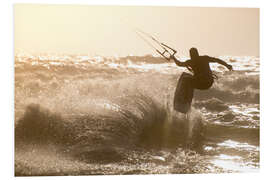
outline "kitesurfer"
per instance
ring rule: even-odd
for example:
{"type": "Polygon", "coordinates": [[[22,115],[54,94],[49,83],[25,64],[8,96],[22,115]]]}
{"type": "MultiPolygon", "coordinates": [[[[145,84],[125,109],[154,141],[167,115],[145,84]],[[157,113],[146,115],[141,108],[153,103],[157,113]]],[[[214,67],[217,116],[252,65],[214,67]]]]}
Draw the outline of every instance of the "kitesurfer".
{"type": "Polygon", "coordinates": [[[233,70],[232,66],[228,64],[224,61],[220,59],[212,57],[206,56],[200,56],[197,49],[193,47],[189,50],[190,55],[190,59],[185,61],[186,62],[180,62],[180,61],[176,59],[174,55],[170,56],[171,57],[169,58],[174,60],[175,64],[181,67],[185,67],[189,69],[192,73],[192,74],[184,72],[181,76],[178,82],[178,84],[175,92],[174,103],[174,109],[181,112],[185,113],[189,110],[191,102],[192,102],[193,94],[193,90],[196,89],[205,90],[209,89],[212,85],[214,81],[214,79],[218,77],[217,76],[213,74],[211,69],[209,65],[209,63],[218,63],[228,68],[230,71],[233,70]]]}

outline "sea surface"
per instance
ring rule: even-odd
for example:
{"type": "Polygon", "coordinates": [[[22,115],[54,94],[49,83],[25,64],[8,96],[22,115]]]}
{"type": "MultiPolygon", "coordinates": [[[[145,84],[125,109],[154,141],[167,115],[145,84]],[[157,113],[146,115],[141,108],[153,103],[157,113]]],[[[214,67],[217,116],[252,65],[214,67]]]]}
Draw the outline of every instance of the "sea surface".
{"type": "MultiPolygon", "coordinates": [[[[77,175],[142,174],[169,174],[204,173],[258,172],[260,166],[259,147],[260,115],[260,76],[260,57],[243,56],[239,57],[231,56],[219,56],[225,61],[233,65],[234,71],[230,72],[219,64],[211,64],[212,69],[219,78],[209,90],[195,90],[191,111],[188,116],[174,111],[172,105],[175,89],[181,73],[187,70],[161,58],[150,55],[142,56],[112,57],[91,56],[86,54],[73,55],[69,54],[40,54],[16,53],[15,59],[15,176],[77,175]]],[[[181,56],[181,60],[188,59],[181,56]]]]}

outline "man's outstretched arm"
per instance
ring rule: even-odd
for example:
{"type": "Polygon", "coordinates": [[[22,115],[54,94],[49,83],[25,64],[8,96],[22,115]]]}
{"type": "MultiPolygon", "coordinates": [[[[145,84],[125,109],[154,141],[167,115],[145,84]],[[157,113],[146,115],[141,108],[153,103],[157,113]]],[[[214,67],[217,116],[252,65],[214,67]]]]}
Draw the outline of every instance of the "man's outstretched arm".
{"type": "Polygon", "coordinates": [[[188,66],[188,62],[186,61],[187,62],[182,62],[178,60],[177,60],[175,56],[170,56],[170,59],[173,59],[176,65],[183,67],[187,67],[188,66]]]}
{"type": "Polygon", "coordinates": [[[226,67],[230,70],[233,70],[231,65],[226,63],[226,62],[222,60],[217,58],[209,57],[209,62],[215,62],[220,64],[226,67]]]}

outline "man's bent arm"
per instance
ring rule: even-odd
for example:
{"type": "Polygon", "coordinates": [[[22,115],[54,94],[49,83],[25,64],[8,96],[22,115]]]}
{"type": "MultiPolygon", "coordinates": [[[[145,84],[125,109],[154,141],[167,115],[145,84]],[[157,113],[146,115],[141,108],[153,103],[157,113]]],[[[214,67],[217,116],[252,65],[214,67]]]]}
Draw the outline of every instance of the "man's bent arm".
{"type": "Polygon", "coordinates": [[[220,59],[211,57],[209,57],[209,62],[215,62],[227,67],[229,70],[232,70],[232,66],[228,64],[224,61],[220,59]]]}
{"type": "Polygon", "coordinates": [[[188,63],[186,62],[182,62],[176,59],[175,56],[171,56],[170,59],[173,59],[176,65],[183,67],[187,67],[188,65],[188,63]]]}

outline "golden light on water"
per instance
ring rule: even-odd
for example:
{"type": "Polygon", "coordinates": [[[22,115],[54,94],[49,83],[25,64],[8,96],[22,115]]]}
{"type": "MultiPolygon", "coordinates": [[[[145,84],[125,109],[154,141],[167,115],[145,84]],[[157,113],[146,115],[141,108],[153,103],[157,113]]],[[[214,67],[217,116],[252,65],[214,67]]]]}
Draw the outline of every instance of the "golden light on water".
{"type": "Polygon", "coordinates": [[[228,153],[229,154],[220,154],[214,157],[212,161],[211,162],[218,166],[228,170],[231,170],[237,172],[258,172],[258,168],[256,168],[253,166],[246,164],[245,159],[248,158],[249,158],[247,154],[246,157],[242,157],[237,155],[229,155],[231,149],[235,149],[249,151],[249,154],[253,152],[257,152],[259,151],[259,147],[258,146],[254,146],[247,143],[241,143],[236,141],[230,140],[226,140],[226,141],[216,144],[220,147],[227,149],[228,153]]]}

